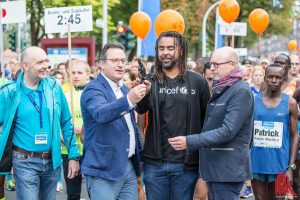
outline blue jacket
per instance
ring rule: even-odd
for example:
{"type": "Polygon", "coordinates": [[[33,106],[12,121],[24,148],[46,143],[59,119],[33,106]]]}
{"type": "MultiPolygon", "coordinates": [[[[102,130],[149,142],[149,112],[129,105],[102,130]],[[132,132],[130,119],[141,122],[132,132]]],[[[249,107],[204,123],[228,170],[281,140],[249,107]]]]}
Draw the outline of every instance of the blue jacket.
{"type": "Polygon", "coordinates": [[[247,84],[240,80],[230,86],[213,92],[212,96],[208,104],[203,128],[201,134],[187,136],[187,143],[188,151],[200,149],[200,171],[203,179],[208,182],[240,182],[252,179],[252,174],[249,155],[250,153],[250,143],[252,136],[253,121],[252,118],[254,105],[253,104],[253,96],[247,84]]]}
{"type": "MultiPolygon", "coordinates": [[[[76,142],[75,135],[73,129],[73,125],[71,121],[71,116],[67,102],[61,88],[53,78],[47,77],[42,79],[43,85],[43,89],[46,100],[47,106],[50,116],[51,131],[52,135],[51,148],[53,165],[54,169],[60,166],[62,162],[61,155],[61,146],[60,133],[62,130],[62,133],[65,143],[71,145],[67,145],[68,150],[69,154],[69,159],[80,156],[76,142]]],[[[12,82],[2,87],[0,91],[0,126],[2,126],[2,130],[0,133],[0,161],[2,158],[3,154],[9,135],[11,131],[12,124],[17,111],[18,106],[20,101],[20,84],[23,79],[24,73],[22,72],[19,76],[16,82],[12,82]]]]}
{"type": "Polygon", "coordinates": [[[81,97],[81,107],[84,124],[84,130],[85,136],[83,154],[83,158],[81,168],[81,173],[110,180],[117,180],[122,179],[125,175],[128,160],[129,142],[129,131],[124,115],[130,112],[131,118],[135,131],[135,138],[136,144],[135,155],[131,158],[137,175],[140,175],[140,157],[142,149],[138,132],[134,116],[134,110],[130,110],[127,98],[128,89],[125,85],[121,89],[124,95],[124,96],[118,99],[117,100],[109,84],[101,74],[96,79],[90,82],[85,88],[81,97]]]}

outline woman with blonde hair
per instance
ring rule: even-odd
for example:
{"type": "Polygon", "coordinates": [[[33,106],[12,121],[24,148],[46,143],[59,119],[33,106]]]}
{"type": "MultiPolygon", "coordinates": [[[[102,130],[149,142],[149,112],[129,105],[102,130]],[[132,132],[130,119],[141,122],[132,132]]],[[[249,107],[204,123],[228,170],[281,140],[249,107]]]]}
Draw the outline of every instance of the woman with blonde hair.
{"type": "Polygon", "coordinates": [[[253,94],[254,95],[255,95],[260,92],[260,90],[261,86],[264,81],[265,71],[263,67],[259,65],[258,65],[254,67],[252,72],[251,81],[251,86],[250,88],[253,94]]]}

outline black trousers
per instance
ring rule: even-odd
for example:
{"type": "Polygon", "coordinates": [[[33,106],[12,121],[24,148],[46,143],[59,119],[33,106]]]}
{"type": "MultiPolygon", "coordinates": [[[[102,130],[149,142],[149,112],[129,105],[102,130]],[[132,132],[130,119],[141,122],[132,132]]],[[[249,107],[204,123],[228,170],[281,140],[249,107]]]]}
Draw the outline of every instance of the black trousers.
{"type": "Polygon", "coordinates": [[[63,167],[64,177],[66,185],[68,200],[80,200],[81,188],[82,179],[82,175],[80,174],[72,179],[70,179],[67,177],[68,173],[68,161],[69,163],[68,155],[66,155],[62,154],[63,163],[63,167]]]}

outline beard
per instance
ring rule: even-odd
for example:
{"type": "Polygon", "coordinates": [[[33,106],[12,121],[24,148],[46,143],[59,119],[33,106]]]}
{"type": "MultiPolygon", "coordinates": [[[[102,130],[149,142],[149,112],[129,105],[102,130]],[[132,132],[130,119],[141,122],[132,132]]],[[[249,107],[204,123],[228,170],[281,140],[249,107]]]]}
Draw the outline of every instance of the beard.
{"type": "Polygon", "coordinates": [[[169,63],[166,64],[161,61],[159,61],[161,66],[165,69],[168,70],[172,69],[178,61],[178,59],[175,59],[173,60],[169,63]]]}

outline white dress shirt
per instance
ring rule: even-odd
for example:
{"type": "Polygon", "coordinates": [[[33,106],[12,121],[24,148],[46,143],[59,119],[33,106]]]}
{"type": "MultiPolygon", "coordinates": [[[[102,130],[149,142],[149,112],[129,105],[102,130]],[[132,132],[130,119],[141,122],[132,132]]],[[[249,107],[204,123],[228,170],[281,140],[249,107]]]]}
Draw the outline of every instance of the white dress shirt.
{"type": "MultiPolygon", "coordinates": [[[[124,117],[126,122],[129,130],[130,141],[129,143],[128,158],[135,154],[135,134],[132,120],[131,119],[130,113],[128,113],[124,115],[124,117]]],[[[108,78],[102,73],[103,77],[107,80],[115,95],[117,99],[118,99],[124,96],[123,92],[121,90],[122,85],[123,87],[123,82],[121,81],[117,84],[108,78]]],[[[134,106],[130,100],[129,99],[127,94],[127,100],[129,104],[130,109],[134,107],[134,106]]],[[[123,114],[122,112],[121,115],[123,114]]]]}

